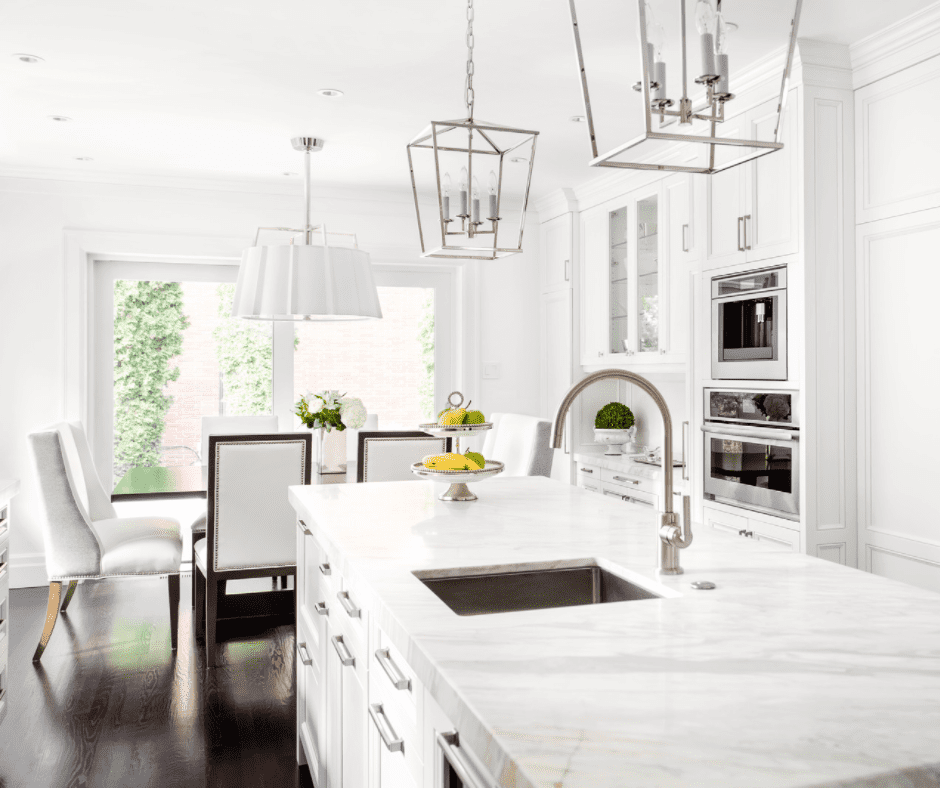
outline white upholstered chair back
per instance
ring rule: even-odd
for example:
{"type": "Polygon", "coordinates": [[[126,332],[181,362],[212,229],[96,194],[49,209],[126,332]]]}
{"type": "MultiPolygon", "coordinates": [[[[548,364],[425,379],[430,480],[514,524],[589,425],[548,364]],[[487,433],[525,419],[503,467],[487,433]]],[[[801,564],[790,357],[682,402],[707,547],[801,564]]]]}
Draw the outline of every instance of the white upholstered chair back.
{"type": "Polygon", "coordinates": [[[503,476],[550,476],[553,456],[553,452],[550,446],[551,423],[531,416],[507,413],[492,413],[490,419],[493,423],[493,428],[486,433],[482,454],[486,459],[499,461],[505,464],[503,476]]]}
{"type": "Polygon", "coordinates": [[[288,499],[288,486],[309,484],[311,463],[311,435],[262,435],[216,436],[210,442],[208,527],[211,536],[213,568],[217,571],[293,566],[296,562],[296,515],[288,499]]]}
{"type": "Polygon", "coordinates": [[[274,415],[249,415],[245,416],[202,416],[202,429],[200,459],[201,464],[208,465],[208,447],[210,435],[257,434],[273,434],[278,432],[279,428],[278,417],[274,415]]]}
{"type": "Polygon", "coordinates": [[[363,432],[359,436],[359,445],[357,475],[360,482],[404,481],[421,480],[410,471],[411,464],[422,460],[425,456],[441,454],[447,451],[447,439],[434,437],[422,432],[363,432]]]}

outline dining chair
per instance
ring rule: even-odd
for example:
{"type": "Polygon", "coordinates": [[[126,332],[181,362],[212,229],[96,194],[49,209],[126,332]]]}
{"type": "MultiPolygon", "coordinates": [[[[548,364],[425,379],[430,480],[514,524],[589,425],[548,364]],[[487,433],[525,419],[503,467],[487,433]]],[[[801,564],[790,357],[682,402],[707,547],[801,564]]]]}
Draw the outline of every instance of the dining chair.
{"type": "Polygon", "coordinates": [[[195,549],[194,575],[198,575],[196,583],[196,634],[205,640],[207,667],[215,667],[218,625],[227,621],[289,613],[293,621],[294,590],[228,594],[219,591],[226,581],[247,578],[293,576],[296,569],[296,514],[288,499],[288,486],[310,484],[312,461],[312,433],[287,433],[210,436],[208,454],[208,526],[205,539],[200,540],[195,549]]]}
{"type": "Polygon", "coordinates": [[[551,422],[530,416],[508,413],[493,413],[490,420],[493,424],[492,430],[486,431],[482,453],[485,458],[502,462],[504,466],[503,476],[541,476],[550,477],[553,457],[553,451],[550,445],[551,422]]]}
{"type": "Polygon", "coordinates": [[[438,438],[421,431],[361,431],[358,436],[357,471],[357,482],[403,481],[421,480],[409,470],[412,464],[421,460],[428,455],[441,454],[449,451],[450,442],[449,438],[438,438]]]}
{"type": "Polygon", "coordinates": [[[29,435],[28,440],[38,478],[44,513],[42,524],[49,591],[45,623],[33,660],[38,663],[47,647],[60,611],[64,613],[69,606],[79,581],[121,577],[168,575],[171,647],[176,651],[178,639],[179,576],[182,548],[179,522],[163,517],[118,517],[96,472],[83,428],[79,423],[64,422],[29,435]],[[69,583],[63,599],[62,583],[69,583]]]}
{"type": "MultiPolygon", "coordinates": [[[[207,465],[210,435],[253,434],[268,434],[277,433],[279,429],[279,421],[277,415],[249,415],[245,416],[202,416],[201,448],[200,461],[202,465],[207,465]]],[[[195,552],[196,542],[205,537],[206,527],[206,512],[201,512],[191,524],[192,540],[192,562],[195,567],[195,552]]],[[[195,610],[196,585],[194,569],[192,575],[192,590],[191,601],[195,610]]]]}

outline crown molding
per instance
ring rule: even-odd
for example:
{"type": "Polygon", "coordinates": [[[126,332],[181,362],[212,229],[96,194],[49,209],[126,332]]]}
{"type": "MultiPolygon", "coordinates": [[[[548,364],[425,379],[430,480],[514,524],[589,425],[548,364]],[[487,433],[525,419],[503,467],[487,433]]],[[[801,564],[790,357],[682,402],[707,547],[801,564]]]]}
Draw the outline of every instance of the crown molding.
{"type": "Polygon", "coordinates": [[[849,49],[853,71],[853,87],[857,89],[932,57],[940,55],[940,2],[936,2],[926,8],[889,26],[882,30],[851,45],[849,49]]]}
{"type": "Polygon", "coordinates": [[[564,187],[542,196],[533,202],[533,207],[538,216],[538,221],[542,223],[569,212],[575,212],[579,210],[578,202],[574,190],[568,187],[564,187]]]}
{"type": "Polygon", "coordinates": [[[791,81],[791,85],[799,85],[850,90],[854,89],[850,51],[847,45],[816,40],[798,38],[791,81]]]}

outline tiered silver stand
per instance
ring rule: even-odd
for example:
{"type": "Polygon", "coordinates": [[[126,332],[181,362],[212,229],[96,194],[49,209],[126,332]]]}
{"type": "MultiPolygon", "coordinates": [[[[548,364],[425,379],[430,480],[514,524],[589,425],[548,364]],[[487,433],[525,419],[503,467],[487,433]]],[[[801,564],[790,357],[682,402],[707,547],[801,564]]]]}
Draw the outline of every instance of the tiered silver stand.
{"type": "MultiPolygon", "coordinates": [[[[449,488],[438,498],[443,501],[476,501],[478,496],[469,490],[466,483],[474,483],[494,477],[505,469],[502,462],[487,460],[484,468],[476,470],[440,470],[425,468],[422,462],[416,462],[411,467],[412,472],[420,477],[449,483],[449,488]]],[[[432,435],[452,438],[454,442],[453,452],[460,454],[459,437],[492,429],[492,422],[485,422],[480,424],[467,424],[443,426],[437,423],[422,424],[417,428],[432,435]]]]}

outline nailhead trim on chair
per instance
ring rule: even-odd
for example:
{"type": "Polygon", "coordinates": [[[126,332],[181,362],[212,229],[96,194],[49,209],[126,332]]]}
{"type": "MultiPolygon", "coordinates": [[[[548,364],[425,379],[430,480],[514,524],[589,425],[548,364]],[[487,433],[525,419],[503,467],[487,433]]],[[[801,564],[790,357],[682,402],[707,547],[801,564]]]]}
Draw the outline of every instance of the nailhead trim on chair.
{"type": "Polygon", "coordinates": [[[93,575],[81,575],[49,576],[49,582],[63,582],[72,580],[87,579],[108,579],[117,577],[146,576],[162,577],[183,574],[179,571],[162,571],[160,572],[113,573],[103,575],[99,574],[93,575]]]}

